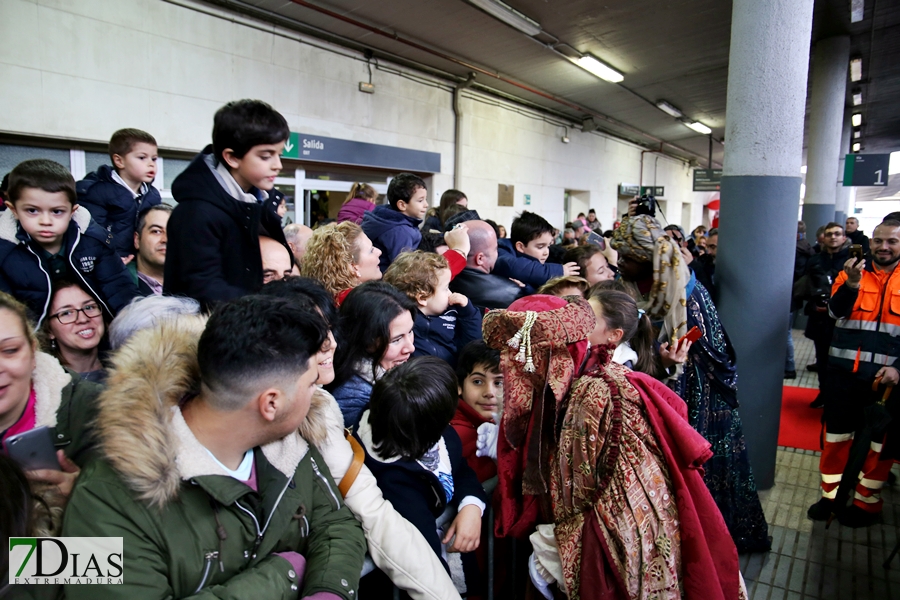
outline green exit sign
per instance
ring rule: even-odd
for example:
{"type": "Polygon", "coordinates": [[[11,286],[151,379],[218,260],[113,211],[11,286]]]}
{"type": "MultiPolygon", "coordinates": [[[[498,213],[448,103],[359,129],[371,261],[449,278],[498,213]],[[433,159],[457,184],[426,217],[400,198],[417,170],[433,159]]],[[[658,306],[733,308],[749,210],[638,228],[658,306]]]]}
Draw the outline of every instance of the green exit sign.
{"type": "Polygon", "coordinates": [[[289,138],[285,144],[282,154],[282,157],[287,158],[299,158],[300,149],[299,148],[299,134],[295,132],[290,132],[289,138]]]}
{"type": "Polygon", "coordinates": [[[665,197],[664,186],[641,186],[640,193],[642,196],[647,195],[657,197],[665,197]]]}

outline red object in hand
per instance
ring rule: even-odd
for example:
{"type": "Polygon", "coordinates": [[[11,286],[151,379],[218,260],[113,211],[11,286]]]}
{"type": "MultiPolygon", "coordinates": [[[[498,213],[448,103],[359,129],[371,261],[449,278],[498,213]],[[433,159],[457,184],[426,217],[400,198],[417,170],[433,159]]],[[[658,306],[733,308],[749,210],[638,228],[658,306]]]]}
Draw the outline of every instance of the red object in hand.
{"type": "Polygon", "coordinates": [[[702,336],[701,330],[697,326],[693,326],[685,335],[680,338],[677,346],[679,349],[686,339],[693,344],[702,336]]]}

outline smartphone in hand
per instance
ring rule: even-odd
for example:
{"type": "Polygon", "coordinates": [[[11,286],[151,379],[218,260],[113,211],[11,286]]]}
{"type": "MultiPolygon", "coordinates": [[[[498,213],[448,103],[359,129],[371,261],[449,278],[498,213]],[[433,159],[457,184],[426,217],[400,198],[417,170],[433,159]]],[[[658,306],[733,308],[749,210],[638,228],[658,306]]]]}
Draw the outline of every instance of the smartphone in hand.
{"type": "Polygon", "coordinates": [[[61,470],[50,430],[46,425],[16,435],[10,436],[5,443],[9,456],[19,464],[23,470],[27,471],[40,469],[61,470]]]}
{"type": "Polygon", "coordinates": [[[685,340],[689,341],[693,344],[702,336],[702,332],[696,325],[683,336],[679,340],[677,345],[677,349],[680,349],[685,340]]]}
{"type": "Polygon", "coordinates": [[[855,259],[854,266],[864,259],[863,249],[860,244],[853,244],[849,246],[849,256],[855,259]]]}

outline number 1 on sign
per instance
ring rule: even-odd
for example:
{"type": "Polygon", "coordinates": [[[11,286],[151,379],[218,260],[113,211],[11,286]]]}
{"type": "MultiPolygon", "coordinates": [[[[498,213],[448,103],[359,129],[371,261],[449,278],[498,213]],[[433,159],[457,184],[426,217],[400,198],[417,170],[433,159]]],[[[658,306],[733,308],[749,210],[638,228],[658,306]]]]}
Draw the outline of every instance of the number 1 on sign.
{"type": "Polygon", "coordinates": [[[876,177],[875,185],[884,185],[884,183],[882,179],[882,176],[883,170],[877,170],[873,173],[875,173],[876,177]]]}

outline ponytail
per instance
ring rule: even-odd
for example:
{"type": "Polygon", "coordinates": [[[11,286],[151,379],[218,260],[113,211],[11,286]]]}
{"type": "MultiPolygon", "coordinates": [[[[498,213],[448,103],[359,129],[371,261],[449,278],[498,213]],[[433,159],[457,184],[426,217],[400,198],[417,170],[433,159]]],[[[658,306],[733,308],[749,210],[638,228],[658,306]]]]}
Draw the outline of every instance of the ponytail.
{"type": "Polygon", "coordinates": [[[344,204],[355,198],[358,198],[369,202],[373,204],[376,202],[378,195],[377,191],[369,185],[364,183],[354,183],[349,192],[344,202],[344,204]]]}
{"type": "Polygon", "coordinates": [[[661,378],[664,374],[655,345],[656,337],[652,324],[648,316],[641,310],[637,325],[637,331],[630,341],[630,345],[637,355],[638,359],[634,365],[634,370],[640,372],[650,375],[657,379],[661,378]]]}

